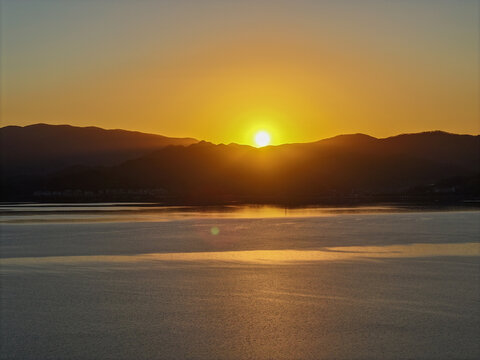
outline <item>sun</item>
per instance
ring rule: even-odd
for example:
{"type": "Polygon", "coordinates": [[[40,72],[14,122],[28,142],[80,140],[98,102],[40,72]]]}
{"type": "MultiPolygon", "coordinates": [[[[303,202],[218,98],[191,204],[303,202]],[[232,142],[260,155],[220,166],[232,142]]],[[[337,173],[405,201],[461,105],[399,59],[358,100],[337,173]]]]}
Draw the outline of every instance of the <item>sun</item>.
{"type": "Polygon", "coordinates": [[[271,138],[269,133],[265,131],[260,131],[255,134],[255,142],[258,148],[259,147],[263,147],[269,145],[270,143],[271,138]]]}

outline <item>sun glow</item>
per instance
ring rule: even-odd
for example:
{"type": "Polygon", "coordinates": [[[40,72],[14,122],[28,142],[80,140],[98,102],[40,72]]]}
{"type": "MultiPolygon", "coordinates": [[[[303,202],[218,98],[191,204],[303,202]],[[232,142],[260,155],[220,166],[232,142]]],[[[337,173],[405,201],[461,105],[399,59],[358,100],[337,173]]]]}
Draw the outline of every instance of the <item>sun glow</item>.
{"type": "Polygon", "coordinates": [[[263,147],[269,145],[270,143],[271,138],[269,134],[265,131],[260,131],[255,134],[255,142],[258,148],[259,147],[263,147]]]}

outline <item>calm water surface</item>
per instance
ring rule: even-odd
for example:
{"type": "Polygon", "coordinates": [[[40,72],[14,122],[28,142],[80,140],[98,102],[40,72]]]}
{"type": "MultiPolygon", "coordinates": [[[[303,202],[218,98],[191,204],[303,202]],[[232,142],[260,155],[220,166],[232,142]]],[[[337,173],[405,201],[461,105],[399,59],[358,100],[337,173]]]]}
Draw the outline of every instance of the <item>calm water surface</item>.
{"type": "Polygon", "coordinates": [[[0,205],[0,234],[1,316],[0,342],[2,359],[380,359],[480,359],[479,335],[480,331],[480,210],[443,210],[390,207],[330,208],[219,207],[211,208],[179,207],[164,208],[150,204],[32,205],[0,205]]]}

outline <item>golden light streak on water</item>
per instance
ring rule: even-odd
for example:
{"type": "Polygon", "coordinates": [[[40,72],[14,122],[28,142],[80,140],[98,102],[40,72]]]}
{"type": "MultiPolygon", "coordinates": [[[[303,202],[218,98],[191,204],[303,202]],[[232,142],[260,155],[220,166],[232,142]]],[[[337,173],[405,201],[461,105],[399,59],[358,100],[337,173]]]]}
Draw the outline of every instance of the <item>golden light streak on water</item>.
{"type": "Polygon", "coordinates": [[[0,260],[0,265],[4,266],[13,265],[29,265],[66,264],[92,262],[127,262],[160,261],[202,262],[206,261],[221,262],[244,263],[277,264],[286,264],[300,262],[331,261],[363,259],[431,257],[440,256],[480,256],[480,243],[473,243],[420,244],[381,246],[358,246],[332,247],[321,250],[262,250],[240,251],[200,252],[170,253],[156,253],[132,255],[104,255],[82,256],[46,257],[26,258],[8,258],[0,260]]]}

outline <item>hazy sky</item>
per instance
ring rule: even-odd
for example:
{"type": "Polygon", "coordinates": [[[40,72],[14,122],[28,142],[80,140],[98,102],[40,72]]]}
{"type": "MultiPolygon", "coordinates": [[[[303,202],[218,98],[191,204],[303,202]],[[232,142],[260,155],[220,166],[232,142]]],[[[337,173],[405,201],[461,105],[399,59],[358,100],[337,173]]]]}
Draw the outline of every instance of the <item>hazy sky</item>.
{"type": "Polygon", "coordinates": [[[381,137],[402,133],[437,129],[462,133],[480,133],[479,56],[480,4],[478,0],[347,1],[283,0],[173,0],[169,1],[71,0],[1,0],[1,125],[23,125],[41,122],[129,129],[175,136],[190,136],[215,142],[251,143],[253,131],[264,129],[271,133],[274,143],[310,141],[343,133],[361,132],[381,137]]]}

